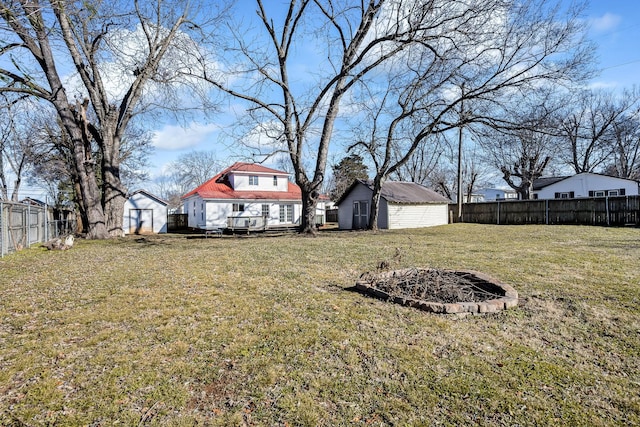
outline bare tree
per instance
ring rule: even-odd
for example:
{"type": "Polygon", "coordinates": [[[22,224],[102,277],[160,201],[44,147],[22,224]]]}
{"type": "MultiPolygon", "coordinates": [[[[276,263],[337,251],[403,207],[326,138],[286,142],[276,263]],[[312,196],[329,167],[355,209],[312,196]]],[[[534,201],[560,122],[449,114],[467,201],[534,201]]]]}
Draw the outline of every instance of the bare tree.
{"type": "Polygon", "coordinates": [[[32,124],[33,118],[27,101],[5,99],[4,107],[0,109],[0,200],[10,200],[14,202],[18,202],[21,185],[26,175],[33,166],[32,155],[34,141],[32,124]]]}
{"type": "Polygon", "coordinates": [[[172,162],[169,166],[172,172],[176,174],[176,178],[180,184],[180,187],[190,190],[202,184],[211,178],[221,170],[222,163],[217,160],[215,151],[193,151],[180,155],[176,161],[172,162]]]}
{"type": "Polygon", "coordinates": [[[613,154],[613,158],[606,163],[605,172],[613,176],[622,178],[640,180],[640,112],[635,111],[622,117],[613,124],[613,141],[614,147],[613,154]]]}
{"type": "Polygon", "coordinates": [[[500,161],[504,162],[512,159],[511,163],[500,165],[500,170],[506,183],[517,192],[519,200],[529,200],[533,193],[533,185],[534,181],[542,176],[552,158],[551,156],[545,153],[551,145],[552,139],[549,135],[529,130],[523,129],[512,133],[508,135],[503,135],[503,140],[498,143],[498,149],[500,161]]]}
{"type": "MultiPolygon", "coordinates": [[[[435,16],[442,10],[442,1],[375,0],[363,1],[306,0],[291,1],[282,16],[278,16],[261,0],[256,0],[258,21],[263,33],[245,38],[237,32],[238,25],[229,29],[236,34],[233,51],[240,53],[245,60],[245,69],[234,65],[234,79],[226,82],[214,73],[209,73],[207,78],[220,89],[249,104],[247,117],[260,124],[265,134],[270,134],[278,150],[285,150],[290,156],[296,182],[301,187],[303,202],[302,228],[304,232],[314,233],[315,227],[315,209],[324,181],[330,143],[344,107],[345,95],[351,91],[355,84],[372,75],[401,53],[421,44],[422,34],[427,32],[438,33],[451,24],[446,17],[440,18],[438,28],[433,28],[435,16]],[[322,58],[317,67],[309,71],[301,78],[296,72],[296,54],[304,54],[307,61],[311,58],[322,58]]],[[[269,7],[278,8],[270,1],[269,7]]]]}
{"type": "Polygon", "coordinates": [[[532,96],[528,101],[515,106],[502,119],[506,125],[501,127],[486,127],[477,129],[478,138],[488,160],[500,171],[505,182],[518,193],[518,199],[527,200],[532,196],[534,181],[542,176],[544,172],[560,154],[560,150],[556,136],[556,124],[562,99],[554,96],[547,91],[542,91],[540,100],[532,96]]]}
{"type": "Polygon", "coordinates": [[[622,95],[618,96],[609,91],[599,90],[587,90],[579,92],[573,98],[566,102],[567,108],[559,127],[561,139],[565,148],[563,159],[577,173],[601,171],[614,154],[617,148],[616,135],[616,127],[637,105],[640,98],[640,92],[634,89],[625,91],[622,95]]]}
{"type": "MultiPolygon", "coordinates": [[[[445,138],[434,137],[432,141],[428,144],[422,144],[417,147],[413,155],[403,164],[399,166],[393,174],[393,178],[402,181],[407,181],[429,186],[436,187],[432,178],[438,171],[442,170],[442,164],[446,162],[447,145],[445,138]]],[[[399,154],[395,153],[396,157],[399,154]]]]}
{"type": "MultiPolygon", "coordinates": [[[[87,238],[102,238],[122,235],[122,220],[126,191],[121,175],[124,135],[134,116],[155,108],[172,106],[178,109],[174,90],[179,74],[175,69],[189,65],[182,61],[198,47],[189,36],[198,37],[206,33],[189,18],[193,15],[204,20],[205,10],[196,10],[191,3],[158,0],[154,2],[43,0],[0,0],[0,58],[4,59],[5,68],[0,68],[1,92],[10,92],[29,95],[50,103],[56,110],[62,127],[68,135],[73,168],[72,173],[87,220],[87,238]],[[60,73],[71,68],[76,73],[71,80],[60,73]]],[[[212,12],[216,7],[208,3],[207,9],[212,12]]],[[[180,89],[188,87],[183,80],[180,89]]]]}
{"type": "Polygon", "coordinates": [[[587,51],[588,45],[581,37],[583,29],[578,10],[571,8],[563,13],[558,5],[530,1],[520,2],[502,1],[498,2],[458,3],[447,11],[432,9],[429,15],[432,31],[421,34],[421,49],[416,48],[391,70],[386,88],[381,95],[368,89],[365,93],[371,93],[369,101],[362,104],[373,106],[368,110],[371,124],[369,135],[354,146],[360,146],[371,158],[376,167],[369,228],[375,229],[377,225],[377,209],[382,183],[413,156],[418,147],[433,140],[434,136],[474,123],[480,123],[497,128],[507,126],[497,111],[504,110],[516,100],[521,100],[541,86],[580,81],[589,75],[590,56],[587,51]],[[397,69],[406,70],[400,74],[397,69]]]}
{"type": "Polygon", "coordinates": [[[155,182],[159,196],[169,202],[170,208],[178,210],[182,203],[181,196],[210,179],[221,170],[222,163],[218,161],[214,151],[192,151],[181,155],[174,161],[168,164],[165,169],[165,173],[156,179],[155,182]]]}

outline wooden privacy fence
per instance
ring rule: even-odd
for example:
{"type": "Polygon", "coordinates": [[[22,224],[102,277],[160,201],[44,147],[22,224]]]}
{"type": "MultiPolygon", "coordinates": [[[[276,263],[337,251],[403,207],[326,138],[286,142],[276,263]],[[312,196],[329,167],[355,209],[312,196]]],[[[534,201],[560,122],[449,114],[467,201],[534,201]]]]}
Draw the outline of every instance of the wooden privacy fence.
{"type": "MultiPolygon", "coordinates": [[[[513,225],[524,224],[567,224],[609,226],[640,226],[640,196],[616,196],[610,197],[513,201],[505,201],[474,203],[463,204],[461,222],[473,223],[513,225]]],[[[453,222],[460,222],[457,211],[457,205],[451,204],[448,209],[453,222]]]]}
{"type": "Polygon", "coordinates": [[[167,225],[167,231],[170,232],[182,231],[188,229],[188,214],[169,214],[167,220],[168,218],[167,225]]]}

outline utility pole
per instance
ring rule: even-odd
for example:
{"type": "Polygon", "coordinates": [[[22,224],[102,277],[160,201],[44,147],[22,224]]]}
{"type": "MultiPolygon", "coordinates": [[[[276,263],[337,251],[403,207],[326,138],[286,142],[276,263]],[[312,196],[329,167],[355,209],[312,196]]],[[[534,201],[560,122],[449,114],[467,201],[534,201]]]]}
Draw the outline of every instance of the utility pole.
{"type": "Polygon", "coordinates": [[[464,82],[461,87],[461,98],[459,120],[460,120],[458,136],[458,143],[457,176],[457,206],[458,222],[462,222],[462,201],[463,197],[462,184],[462,153],[463,131],[463,122],[465,118],[464,103],[464,82]]]}

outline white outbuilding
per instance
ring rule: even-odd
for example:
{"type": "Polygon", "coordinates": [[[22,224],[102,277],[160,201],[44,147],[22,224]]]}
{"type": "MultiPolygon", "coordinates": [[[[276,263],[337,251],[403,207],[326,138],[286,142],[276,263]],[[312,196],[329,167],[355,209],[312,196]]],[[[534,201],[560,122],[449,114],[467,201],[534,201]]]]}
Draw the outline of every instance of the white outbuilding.
{"type": "Polygon", "coordinates": [[[124,207],[123,222],[123,229],[125,234],[145,234],[166,233],[167,229],[168,209],[167,210],[168,203],[160,198],[144,190],[137,190],[129,195],[124,207]]]}
{"type": "MultiPolygon", "coordinates": [[[[427,227],[448,224],[448,206],[450,200],[436,192],[419,184],[410,182],[385,182],[382,186],[379,206],[378,223],[378,229],[397,229],[427,227]]],[[[338,205],[338,224],[340,229],[364,229],[368,225],[373,187],[371,182],[356,180],[336,204],[338,205]]]]}

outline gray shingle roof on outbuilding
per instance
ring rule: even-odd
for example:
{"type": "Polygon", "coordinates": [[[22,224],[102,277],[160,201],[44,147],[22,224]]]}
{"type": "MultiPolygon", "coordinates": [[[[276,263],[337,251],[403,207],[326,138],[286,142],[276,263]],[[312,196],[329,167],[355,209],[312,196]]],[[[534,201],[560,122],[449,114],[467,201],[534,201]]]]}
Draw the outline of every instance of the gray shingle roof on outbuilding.
{"type": "MultiPolygon", "coordinates": [[[[406,204],[414,204],[435,203],[442,204],[451,202],[448,198],[428,188],[416,183],[410,182],[402,182],[388,181],[382,184],[381,197],[391,203],[406,204]]],[[[351,186],[335,204],[340,204],[343,200],[353,189],[359,183],[364,185],[373,191],[373,181],[356,180],[351,186]]]]}

